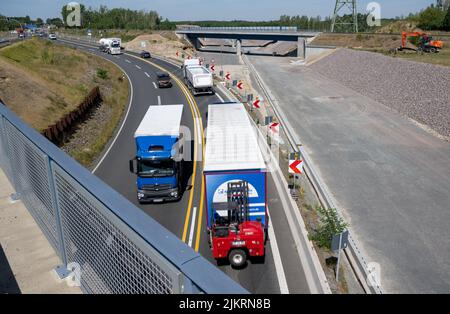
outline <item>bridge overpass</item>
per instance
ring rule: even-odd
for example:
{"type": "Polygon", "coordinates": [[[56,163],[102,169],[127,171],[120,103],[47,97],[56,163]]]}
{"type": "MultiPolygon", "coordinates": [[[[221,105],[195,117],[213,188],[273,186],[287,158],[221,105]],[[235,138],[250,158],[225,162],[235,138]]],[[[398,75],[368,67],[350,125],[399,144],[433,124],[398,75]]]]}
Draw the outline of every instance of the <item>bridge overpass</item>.
{"type": "Polygon", "coordinates": [[[295,27],[182,27],[176,30],[176,33],[182,35],[193,44],[197,50],[200,46],[199,38],[229,39],[234,41],[237,55],[242,55],[242,40],[280,41],[297,42],[297,57],[305,60],[306,54],[306,40],[314,37],[321,33],[317,32],[297,31],[299,30],[295,27]]]}

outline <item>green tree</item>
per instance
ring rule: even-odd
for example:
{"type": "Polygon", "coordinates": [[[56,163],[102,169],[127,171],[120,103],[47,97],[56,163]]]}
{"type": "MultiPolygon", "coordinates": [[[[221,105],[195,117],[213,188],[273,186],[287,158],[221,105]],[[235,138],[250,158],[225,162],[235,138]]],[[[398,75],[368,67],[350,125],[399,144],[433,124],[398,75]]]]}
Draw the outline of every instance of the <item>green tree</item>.
{"type": "Polygon", "coordinates": [[[426,9],[418,14],[416,20],[418,23],[418,27],[419,27],[425,30],[437,30],[442,28],[443,23],[445,16],[446,13],[433,5],[431,5],[426,9]]]}
{"type": "Polygon", "coordinates": [[[446,31],[450,31],[450,5],[447,10],[447,12],[443,21],[442,28],[442,29],[446,31]]]}

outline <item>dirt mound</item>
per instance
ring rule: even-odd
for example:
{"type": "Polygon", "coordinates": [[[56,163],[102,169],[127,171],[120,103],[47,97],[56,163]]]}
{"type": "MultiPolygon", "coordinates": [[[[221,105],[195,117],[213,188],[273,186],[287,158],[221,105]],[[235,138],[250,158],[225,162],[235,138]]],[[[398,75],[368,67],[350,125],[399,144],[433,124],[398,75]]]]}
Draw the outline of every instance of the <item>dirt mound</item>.
{"type": "Polygon", "coordinates": [[[132,51],[139,51],[146,50],[151,52],[151,53],[168,56],[169,57],[177,58],[176,53],[179,52],[179,58],[183,54],[191,56],[193,55],[193,50],[184,43],[172,37],[167,34],[145,34],[137,37],[131,41],[125,44],[125,49],[132,51]]]}
{"type": "Polygon", "coordinates": [[[418,28],[416,23],[408,21],[396,21],[382,27],[375,32],[378,33],[384,33],[391,34],[404,32],[408,32],[423,31],[419,28],[418,28]]]}

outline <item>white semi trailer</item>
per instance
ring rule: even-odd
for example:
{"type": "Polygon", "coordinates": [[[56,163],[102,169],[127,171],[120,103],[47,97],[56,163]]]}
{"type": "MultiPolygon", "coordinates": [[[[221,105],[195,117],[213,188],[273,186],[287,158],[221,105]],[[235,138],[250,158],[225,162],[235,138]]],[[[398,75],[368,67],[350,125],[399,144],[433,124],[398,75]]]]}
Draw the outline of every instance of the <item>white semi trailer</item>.
{"type": "Polygon", "coordinates": [[[119,38],[101,38],[99,42],[101,46],[101,50],[109,54],[116,55],[121,54],[121,39],[119,38]]]}
{"type": "Polygon", "coordinates": [[[212,74],[209,70],[204,67],[200,65],[200,61],[197,59],[193,59],[189,60],[186,60],[183,68],[184,78],[187,85],[194,95],[205,94],[214,94],[213,83],[213,78],[212,74]]]}

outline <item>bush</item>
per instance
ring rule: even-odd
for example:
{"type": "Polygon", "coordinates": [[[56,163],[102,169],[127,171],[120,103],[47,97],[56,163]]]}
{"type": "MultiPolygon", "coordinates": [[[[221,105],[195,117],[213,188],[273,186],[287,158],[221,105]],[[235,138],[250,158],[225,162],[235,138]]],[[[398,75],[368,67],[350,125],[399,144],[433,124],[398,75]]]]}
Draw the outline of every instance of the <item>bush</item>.
{"type": "Polygon", "coordinates": [[[319,215],[320,219],[320,226],[310,238],[312,240],[320,247],[323,247],[329,249],[331,248],[331,243],[333,235],[339,234],[346,230],[348,226],[338,214],[336,209],[332,208],[326,209],[320,206],[316,206],[316,210],[319,215]]]}
{"type": "Polygon", "coordinates": [[[443,22],[442,29],[445,31],[450,31],[450,5],[447,11],[446,15],[443,22]]]}
{"type": "Polygon", "coordinates": [[[104,80],[108,79],[108,72],[105,70],[100,68],[98,69],[97,70],[97,77],[99,77],[99,78],[104,80]]]}

